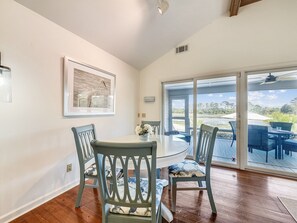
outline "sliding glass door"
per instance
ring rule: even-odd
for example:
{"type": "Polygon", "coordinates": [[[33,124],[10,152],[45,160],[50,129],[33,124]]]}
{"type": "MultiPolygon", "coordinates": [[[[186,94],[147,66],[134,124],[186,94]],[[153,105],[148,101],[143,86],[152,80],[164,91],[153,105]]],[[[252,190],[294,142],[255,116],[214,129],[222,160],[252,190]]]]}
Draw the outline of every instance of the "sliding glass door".
{"type": "Polygon", "coordinates": [[[172,134],[183,139],[190,144],[189,155],[193,156],[198,138],[199,130],[201,124],[206,124],[219,127],[219,130],[214,150],[213,161],[219,163],[230,165],[237,165],[237,130],[236,125],[237,115],[237,94],[236,89],[237,75],[201,80],[188,81],[175,83],[164,83],[163,85],[164,101],[163,112],[164,134],[172,134]]]}
{"type": "Polygon", "coordinates": [[[223,77],[199,80],[197,80],[197,98],[196,96],[197,104],[197,129],[198,133],[200,124],[206,124],[219,127],[213,155],[213,162],[221,163],[231,165],[237,165],[237,130],[236,125],[237,121],[237,107],[236,76],[226,76],[228,77],[223,77]]]}
{"type": "Polygon", "coordinates": [[[247,79],[248,85],[248,124],[247,129],[248,137],[247,148],[248,152],[247,159],[247,166],[250,168],[260,168],[271,172],[276,172],[297,173],[297,139],[295,142],[295,135],[297,132],[297,70],[293,69],[288,69],[284,70],[273,70],[269,71],[248,73],[247,79]]]}
{"type": "Polygon", "coordinates": [[[213,163],[245,169],[250,169],[293,176],[297,171],[297,67],[289,69],[280,69],[233,74],[218,77],[202,78],[172,83],[163,83],[163,115],[164,133],[173,135],[184,140],[189,143],[189,155],[193,156],[197,143],[197,137],[201,123],[219,127],[213,157],[213,163]]]}

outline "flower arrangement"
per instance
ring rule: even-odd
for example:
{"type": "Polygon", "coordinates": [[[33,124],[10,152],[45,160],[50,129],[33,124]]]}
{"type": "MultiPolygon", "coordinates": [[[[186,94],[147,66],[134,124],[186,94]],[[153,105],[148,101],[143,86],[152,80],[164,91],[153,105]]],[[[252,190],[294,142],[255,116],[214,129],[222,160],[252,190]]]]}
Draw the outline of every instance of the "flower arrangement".
{"type": "Polygon", "coordinates": [[[135,131],[136,134],[139,135],[144,135],[148,134],[152,135],[153,134],[153,130],[152,126],[148,124],[143,124],[145,125],[136,126],[135,131]]]}

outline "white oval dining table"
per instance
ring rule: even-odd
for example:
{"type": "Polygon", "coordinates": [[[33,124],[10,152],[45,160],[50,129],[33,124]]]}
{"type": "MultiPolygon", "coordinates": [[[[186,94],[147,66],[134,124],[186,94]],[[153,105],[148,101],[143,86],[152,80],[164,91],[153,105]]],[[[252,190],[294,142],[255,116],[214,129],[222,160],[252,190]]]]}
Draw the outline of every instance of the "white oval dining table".
{"type": "Polygon", "coordinates": [[[126,135],[128,136],[124,136],[113,138],[109,140],[103,140],[107,142],[131,143],[135,142],[152,141],[156,141],[157,143],[157,168],[160,168],[167,167],[175,163],[183,161],[187,154],[187,149],[188,151],[189,144],[187,143],[183,140],[173,136],[157,135],[152,135],[145,139],[137,135],[126,135]]]}

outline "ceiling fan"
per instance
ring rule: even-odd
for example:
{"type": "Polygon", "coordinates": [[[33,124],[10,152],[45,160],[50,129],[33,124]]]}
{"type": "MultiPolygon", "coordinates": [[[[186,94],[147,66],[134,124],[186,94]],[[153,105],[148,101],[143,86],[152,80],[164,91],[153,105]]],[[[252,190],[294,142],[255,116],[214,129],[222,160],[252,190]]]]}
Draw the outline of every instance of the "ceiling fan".
{"type": "Polygon", "coordinates": [[[279,76],[274,75],[271,73],[268,74],[268,75],[263,82],[260,83],[260,85],[268,84],[272,84],[279,81],[286,81],[293,80],[297,80],[297,75],[296,77],[297,72],[295,71],[291,72],[289,72],[284,74],[280,74],[279,76]]]}

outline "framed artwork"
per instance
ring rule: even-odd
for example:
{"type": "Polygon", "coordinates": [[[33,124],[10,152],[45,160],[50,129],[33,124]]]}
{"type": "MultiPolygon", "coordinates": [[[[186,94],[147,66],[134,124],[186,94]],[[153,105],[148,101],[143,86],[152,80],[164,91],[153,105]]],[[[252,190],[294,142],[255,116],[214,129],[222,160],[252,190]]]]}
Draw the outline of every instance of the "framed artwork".
{"type": "Polygon", "coordinates": [[[101,115],[111,115],[115,114],[115,85],[116,77],[115,75],[95,67],[77,61],[67,57],[65,57],[64,60],[64,116],[78,116],[101,115]]]}

